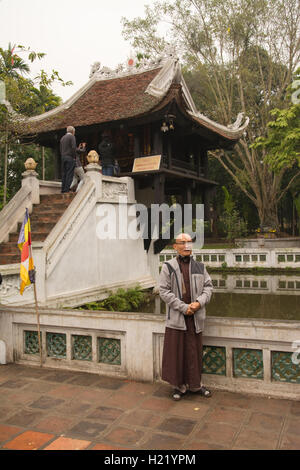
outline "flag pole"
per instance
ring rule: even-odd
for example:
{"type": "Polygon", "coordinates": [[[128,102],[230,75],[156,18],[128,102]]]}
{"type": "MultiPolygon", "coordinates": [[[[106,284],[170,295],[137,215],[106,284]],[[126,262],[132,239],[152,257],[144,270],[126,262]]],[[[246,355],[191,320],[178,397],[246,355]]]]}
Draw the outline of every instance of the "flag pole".
{"type": "MultiPolygon", "coordinates": [[[[34,283],[33,281],[34,290],[35,308],[37,320],[38,334],[38,340],[40,356],[40,367],[42,367],[42,351],[40,333],[40,323],[38,307],[37,296],[36,288],[36,284],[35,267],[34,270],[34,283]]],[[[33,260],[32,252],[32,248],[31,243],[29,247],[30,251],[30,256],[33,260]]]]}
{"type": "Polygon", "coordinates": [[[27,285],[34,284],[34,290],[35,308],[37,319],[38,335],[38,339],[40,358],[40,365],[42,368],[42,348],[40,334],[40,323],[38,307],[36,287],[36,283],[35,268],[33,260],[31,238],[31,233],[30,220],[28,210],[26,207],[25,217],[21,228],[19,237],[18,242],[18,246],[21,251],[21,256],[20,277],[21,279],[20,294],[23,295],[24,289],[27,285]],[[28,266],[24,264],[28,261],[28,266]]]}

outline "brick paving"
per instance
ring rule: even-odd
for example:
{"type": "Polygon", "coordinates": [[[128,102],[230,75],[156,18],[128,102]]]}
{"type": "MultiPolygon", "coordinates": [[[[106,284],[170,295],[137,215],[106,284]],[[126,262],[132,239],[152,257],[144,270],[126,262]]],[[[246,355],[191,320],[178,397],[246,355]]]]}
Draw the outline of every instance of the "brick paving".
{"type": "Polygon", "coordinates": [[[150,384],[112,378],[82,372],[64,371],[13,364],[0,365],[0,450],[182,450],[233,450],[237,449],[264,450],[271,449],[300,450],[300,403],[296,401],[264,398],[242,394],[219,391],[213,391],[213,396],[207,399],[195,394],[189,394],[177,403],[170,398],[170,389],[168,385],[160,383],[150,384]]]}

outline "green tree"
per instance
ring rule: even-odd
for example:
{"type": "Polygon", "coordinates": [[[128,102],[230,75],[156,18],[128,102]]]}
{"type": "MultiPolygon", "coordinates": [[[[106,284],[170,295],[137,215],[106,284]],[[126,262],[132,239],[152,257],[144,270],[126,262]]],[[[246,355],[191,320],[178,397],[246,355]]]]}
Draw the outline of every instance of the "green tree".
{"type": "Polygon", "coordinates": [[[221,221],[224,225],[226,233],[226,237],[229,241],[233,241],[236,237],[242,237],[246,235],[248,230],[246,221],[241,217],[237,209],[232,196],[224,185],[222,188],[224,195],[224,212],[221,217],[221,221]]]}
{"type": "Polygon", "coordinates": [[[271,114],[275,119],[268,123],[268,133],[267,137],[257,139],[256,143],[253,145],[257,148],[264,147],[267,151],[265,161],[272,169],[273,171],[278,172],[285,168],[292,168],[296,163],[296,166],[300,167],[300,104],[292,104],[287,108],[282,110],[277,108],[272,111],[271,114]]]}
{"type": "MultiPolygon", "coordinates": [[[[0,48],[0,82],[4,83],[5,99],[0,102],[0,187],[3,197],[3,203],[7,203],[8,195],[12,197],[19,188],[21,183],[21,174],[24,170],[24,161],[29,157],[33,157],[37,162],[41,161],[41,149],[35,145],[27,145],[22,141],[22,137],[28,130],[23,120],[24,115],[29,116],[39,114],[49,110],[61,104],[61,98],[54,94],[50,86],[57,80],[64,86],[71,84],[62,80],[57,71],[53,70],[49,76],[43,70],[33,79],[29,77],[30,69],[29,64],[18,55],[25,54],[28,61],[32,62],[37,59],[41,59],[45,54],[32,51],[22,46],[12,47],[10,43],[7,49],[0,48]]],[[[45,158],[47,165],[46,178],[53,178],[53,160],[50,149],[45,151],[45,158]]],[[[41,173],[41,165],[38,169],[41,173]]]]}
{"type": "Polygon", "coordinates": [[[287,90],[287,100],[290,104],[283,109],[275,108],[269,114],[274,118],[267,123],[267,135],[264,137],[258,137],[252,147],[266,149],[267,153],[265,157],[265,161],[274,172],[278,173],[284,168],[300,167],[300,100],[297,95],[300,95],[300,68],[298,68],[294,76],[294,80],[287,90]]]}
{"type": "MultiPolygon", "coordinates": [[[[9,76],[13,78],[18,79],[21,74],[28,74],[30,70],[29,65],[20,57],[19,57],[15,51],[15,47],[13,47],[10,42],[7,49],[0,48],[0,76],[9,76]]],[[[19,46],[19,50],[20,47],[23,51],[23,46],[19,46]]]]}

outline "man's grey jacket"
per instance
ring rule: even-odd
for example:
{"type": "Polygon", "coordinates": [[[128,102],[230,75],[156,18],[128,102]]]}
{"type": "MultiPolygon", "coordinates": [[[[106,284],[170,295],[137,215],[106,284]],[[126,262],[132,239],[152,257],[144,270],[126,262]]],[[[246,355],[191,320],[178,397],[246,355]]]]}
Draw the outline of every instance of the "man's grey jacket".
{"type": "MultiPolygon", "coordinates": [[[[186,326],[184,317],[189,305],[182,301],[182,285],[183,279],[177,259],[173,259],[163,264],[160,275],[159,290],[160,296],[166,304],[166,327],[182,330],[186,330],[186,326]]],[[[189,271],[191,298],[191,302],[199,301],[201,308],[193,315],[194,319],[196,333],[204,330],[204,320],[206,315],[205,306],[211,298],[213,287],[211,279],[203,263],[197,262],[191,257],[189,265],[189,271]]]]}

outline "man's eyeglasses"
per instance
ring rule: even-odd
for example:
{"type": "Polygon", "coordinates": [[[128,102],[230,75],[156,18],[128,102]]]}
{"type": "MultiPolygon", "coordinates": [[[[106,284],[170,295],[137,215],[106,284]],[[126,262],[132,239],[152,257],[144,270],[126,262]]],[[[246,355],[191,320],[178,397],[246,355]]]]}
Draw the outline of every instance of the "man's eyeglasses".
{"type": "Polygon", "coordinates": [[[180,246],[188,245],[192,245],[193,243],[193,241],[178,241],[180,242],[176,242],[175,241],[176,245],[182,245],[180,246]]]}

